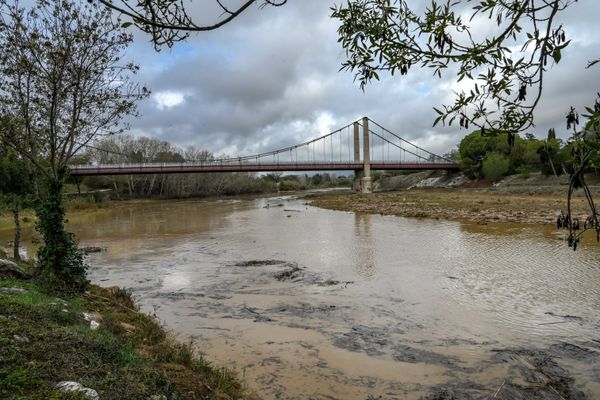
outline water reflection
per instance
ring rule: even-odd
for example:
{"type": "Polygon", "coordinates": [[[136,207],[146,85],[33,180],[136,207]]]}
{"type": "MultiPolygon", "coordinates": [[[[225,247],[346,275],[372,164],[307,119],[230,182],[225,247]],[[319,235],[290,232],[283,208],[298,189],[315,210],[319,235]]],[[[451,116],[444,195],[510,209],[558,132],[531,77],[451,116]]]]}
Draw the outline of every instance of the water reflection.
{"type": "Polygon", "coordinates": [[[354,213],[354,242],[353,251],[355,260],[354,262],[356,274],[365,278],[369,278],[373,276],[375,272],[375,248],[371,232],[371,215],[362,213],[354,213]]]}

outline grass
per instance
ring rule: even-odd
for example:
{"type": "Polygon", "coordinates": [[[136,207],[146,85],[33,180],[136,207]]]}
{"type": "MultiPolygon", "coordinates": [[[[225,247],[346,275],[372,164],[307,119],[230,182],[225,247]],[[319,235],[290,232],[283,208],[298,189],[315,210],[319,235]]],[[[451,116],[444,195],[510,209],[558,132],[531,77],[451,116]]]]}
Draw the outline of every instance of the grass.
{"type": "Polygon", "coordinates": [[[0,398],[8,400],[25,399],[83,399],[80,394],[59,392],[54,386],[61,381],[76,381],[97,391],[101,399],[146,399],[154,395],[163,395],[168,399],[252,399],[231,371],[213,366],[195,353],[192,346],[177,342],[151,317],[137,311],[129,293],[118,288],[106,289],[93,285],[85,295],[69,299],[56,298],[45,294],[33,281],[0,280],[0,287],[16,287],[26,289],[25,293],[0,293],[0,398]],[[100,321],[100,328],[92,331],[83,314],[93,312],[100,321]]]}

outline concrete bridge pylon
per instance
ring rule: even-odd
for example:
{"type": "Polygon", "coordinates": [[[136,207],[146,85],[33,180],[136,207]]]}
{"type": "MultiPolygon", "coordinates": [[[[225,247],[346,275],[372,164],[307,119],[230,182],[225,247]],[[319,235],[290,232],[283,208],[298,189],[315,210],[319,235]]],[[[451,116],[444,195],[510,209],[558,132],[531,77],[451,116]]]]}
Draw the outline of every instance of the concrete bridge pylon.
{"type": "MultiPolygon", "coordinates": [[[[363,134],[363,168],[355,170],[354,185],[354,191],[364,193],[372,193],[372,188],[370,170],[370,151],[368,118],[364,117],[362,120],[363,134]]],[[[353,123],[354,135],[354,162],[360,162],[360,125],[358,121],[353,123]]]]}

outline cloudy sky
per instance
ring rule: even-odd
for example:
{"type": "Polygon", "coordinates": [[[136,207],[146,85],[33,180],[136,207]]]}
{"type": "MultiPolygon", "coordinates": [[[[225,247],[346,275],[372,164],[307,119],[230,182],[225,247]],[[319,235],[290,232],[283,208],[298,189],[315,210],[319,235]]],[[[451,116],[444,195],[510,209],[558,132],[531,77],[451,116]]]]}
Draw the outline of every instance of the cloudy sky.
{"type": "MultiPolygon", "coordinates": [[[[337,22],[329,17],[334,0],[290,0],[285,7],[254,7],[236,20],[217,31],[194,34],[185,42],[157,53],[142,33],[135,33],[136,41],[128,50],[128,57],[142,66],[138,79],[152,89],[152,95],[140,104],[141,118],[131,121],[131,134],[161,138],[182,147],[193,145],[219,154],[244,155],[273,150],[320,136],[364,116],[368,116],[403,137],[439,154],[454,148],[466,132],[456,128],[432,127],[434,116],[432,108],[451,101],[454,78],[450,73],[442,80],[434,78],[430,71],[413,68],[407,76],[382,77],[381,81],[373,83],[362,93],[351,72],[340,72],[339,68],[344,59],[344,51],[337,42],[337,22]]],[[[564,118],[571,104],[582,111],[584,105],[593,104],[595,93],[600,91],[600,68],[585,70],[588,60],[600,57],[600,24],[596,23],[600,10],[600,1],[587,0],[576,3],[559,18],[572,42],[559,65],[547,74],[543,98],[536,116],[535,135],[543,138],[550,127],[555,127],[559,136],[566,138],[564,118]]],[[[208,20],[216,15],[200,11],[210,10],[214,0],[198,0],[194,3],[198,18],[208,20]]]]}

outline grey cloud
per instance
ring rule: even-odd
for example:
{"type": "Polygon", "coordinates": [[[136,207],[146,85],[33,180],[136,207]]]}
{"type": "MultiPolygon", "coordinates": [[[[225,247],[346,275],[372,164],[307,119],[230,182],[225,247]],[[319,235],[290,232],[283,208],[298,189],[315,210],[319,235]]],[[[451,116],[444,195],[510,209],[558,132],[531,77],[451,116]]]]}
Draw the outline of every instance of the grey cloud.
{"type": "MultiPolygon", "coordinates": [[[[344,53],[337,42],[336,23],[329,18],[331,2],[320,0],[291,1],[282,8],[254,9],[223,29],[206,34],[193,35],[187,43],[157,54],[143,39],[136,42],[129,54],[141,62],[140,80],[146,82],[154,93],[165,91],[178,91],[186,93],[184,103],[158,111],[154,102],[146,99],[140,106],[143,117],[130,122],[136,133],[159,137],[181,146],[194,145],[219,153],[226,152],[235,155],[272,150],[318,136],[317,120],[325,115],[331,116],[333,129],[366,115],[410,140],[429,146],[436,152],[444,152],[455,146],[465,133],[456,127],[431,127],[434,117],[431,107],[438,106],[449,95],[442,85],[456,78],[449,72],[442,81],[432,77],[431,71],[414,68],[408,76],[382,77],[382,81],[373,83],[363,94],[349,72],[338,72],[344,53]]],[[[571,104],[579,108],[592,101],[600,82],[599,70],[584,70],[587,60],[600,56],[600,45],[585,39],[597,34],[599,29],[590,15],[598,15],[600,4],[576,3],[563,17],[566,29],[579,39],[569,48],[560,64],[549,73],[541,106],[537,114],[537,136],[543,136],[549,127],[562,125],[566,111],[571,104]]],[[[198,9],[209,0],[197,3],[198,9]]]]}

